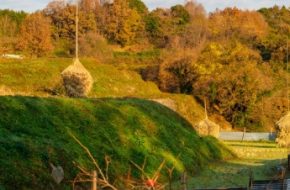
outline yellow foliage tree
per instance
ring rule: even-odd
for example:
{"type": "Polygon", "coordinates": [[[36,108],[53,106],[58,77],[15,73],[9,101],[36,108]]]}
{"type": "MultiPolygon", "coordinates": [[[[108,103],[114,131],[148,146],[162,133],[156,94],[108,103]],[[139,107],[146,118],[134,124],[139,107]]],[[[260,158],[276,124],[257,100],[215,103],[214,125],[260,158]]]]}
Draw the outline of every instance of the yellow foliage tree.
{"type": "Polygon", "coordinates": [[[258,96],[265,92],[272,90],[273,86],[273,81],[259,69],[261,62],[261,58],[257,52],[240,43],[234,42],[236,43],[230,43],[223,45],[215,43],[209,45],[202,53],[198,61],[199,68],[198,69],[201,75],[198,81],[194,85],[194,91],[193,93],[201,98],[206,97],[209,99],[212,106],[229,121],[238,126],[244,126],[249,118],[247,114],[256,101],[258,96]]]}
{"type": "Polygon", "coordinates": [[[127,0],[115,0],[113,4],[105,4],[105,8],[106,12],[104,29],[105,34],[109,39],[110,40],[118,43],[122,45],[123,46],[131,43],[136,37],[138,33],[144,26],[142,23],[141,17],[137,11],[138,10],[132,9],[130,8],[127,0]]]}

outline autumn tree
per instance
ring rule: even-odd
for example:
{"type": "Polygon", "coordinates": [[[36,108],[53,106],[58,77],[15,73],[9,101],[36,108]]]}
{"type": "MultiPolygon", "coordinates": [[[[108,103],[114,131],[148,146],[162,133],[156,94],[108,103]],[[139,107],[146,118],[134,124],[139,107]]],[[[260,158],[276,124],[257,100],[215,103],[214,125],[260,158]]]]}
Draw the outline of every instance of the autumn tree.
{"type": "Polygon", "coordinates": [[[19,32],[20,26],[27,14],[26,12],[20,11],[21,12],[10,10],[0,10],[1,27],[0,28],[0,35],[7,35],[12,36],[10,35],[15,35],[15,32],[19,32]]]}
{"type": "Polygon", "coordinates": [[[247,42],[251,43],[255,40],[259,39],[266,35],[268,26],[261,14],[255,11],[243,11],[236,8],[227,8],[221,11],[219,10],[211,14],[209,18],[209,30],[210,36],[212,40],[225,40],[238,39],[247,42]]]}
{"type": "Polygon", "coordinates": [[[19,44],[20,48],[28,53],[32,56],[41,56],[45,55],[51,51],[52,49],[51,34],[50,21],[39,12],[36,12],[26,17],[21,26],[20,33],[20,39],[19,44]]]}
{"type": "Polygon", "coordinates": [[[287,51],[287,39],[288,39],[290,43],[290,10],[285,7],[281,7],[275,6],[271,8],[264,8],[258,11],[264,16],[264,17],[267,22],[268,22],[270,27],[270,31],[266,38],[264,38],[261,42],[257,44],[257,48],[261,51],[261,54],[264,60],[267,61],[272,62],[277,65],[277,63],[283,66],[285,66],[285,64],[287,56],[286,57],[287,51]]]}
{"type": "Polygon", "coordinates": [[[1,17],[0,18],[0,36],[7,36],[7,37],[11,36],[15,36],[15,35],[17,31],[17,25],[11,18],[6,15],[1,17]]]}
{"type": "Polygon", "coordinates": [[[189,15],[188,13],[182,5],[177,5],[172,7],[170,8],[172,9],[163,9],[159,8],[151,12],[148,16],[146,20],[146,29],[149,35],[149,38],[151,42],[155,45],[160,48],[172,47],[176,47],[179,46],[180,38],[181,34],[189,20],[189,15]]]}
{"type": "Polygon", "coordinates": [[[170,11],[168,10],[158,8],[150,13],[146,18],[146,25],[145,25],[147,33],[148,33],[148,37],[151,43],[155,45],[156,47],[160,48],[164,48],[168,45],[169,41],[173,28],[171,24],[170,15],[170,11]]]}
{"type": "Polygon", "coordinates": [[[96,11],[96,10],[100,5],[100,1],[98,0],[80,0],[80,9],[87,13],[90,13],[96,11]]]}
{"type": "Polygon", "coordinates": [[[19,33],[20,27],[21,24],[26,16],[26,13],[9,10],[0,10],[0,54],[10,52],[12,52],[16,50],[16,46],[18,38],[17,37],[19,33]]]}
{"type": "Polygon", "coordinates": [[[10,50],[13,50],[16,42],[14,39],[15,39],[18,30],[17,27],[17,23],[12,20],[8,15],[2,15],[4,16],[0,16],[0,55],[4,53],[6,53],[10,50]]]}
{"type": "Polygon", "coordinates": [[[198,61],[199,63],[199,68],[201,76],[198,81],[194,85],[194,89],[193,93],[200,98],[207,97],[215,111],[224,116],[229,121],[237,126],[245,126],[249,120],[249,113],[252,107],[257,100],[257,97],[264,92],[271,90],[273,85],[272,80],[259,69],[259,64],[261,64],[261,58],[258,52],[254,51],[238,42],[229,42],[226,44],[212,44],[205,49],[198,61]]]}
{"type": "Polygon", "coordinates": [[[133,42],[136,37],[138,33],[138,31],[142,30],[143,27],[141,17],[136,9],[134,9],[130,8],[128,0],[116,0],[111,4],[107,3],[103,5],[105,10],[105,24],[103,27],[103,31],[105,35],[110,41],[115,42],[123,46],[124,46],[133,42]]]}
{"type": "Polygon", "coordinates": [[[146,20],[146,29],[148,33],[152,43],[158,47],[165,48],[165,47],[182,49],[183,48],[196,48],[204,42],[206,38],[207,22],[206,13],[202,5],[199,4],[194,1],[190,1],[183,5],[177,5],[173,6],[169,9],[161,9],[159,8],[151,12],[148,16],[146,20]]]}
{"type": "Polygon", "coordinates": [[[182,42],[184,47],[189,47],[193,48],[197,47],[201,45],[206,41],[207,35],[207,31],[208,23],[207,14],[204,8],[201,4],[199,4],[194,1],[190,1],[185,4],[185,8],[189,14],[190,16],[190,20],[188,25],[187,25],[185,30],[182,36],[183,41],[182,42]]]}
{"type": "MultiPolygon", "coordinates": [[[[73,54],[75,50],[74,46],[75,38],[75,31],[76,27],[75,23],[76,9],[75,5],[69,4],[64,1],[55,0],[55,1],[50,2],[44,11],[45,15],[51,19],[53,30],[53,37],[56,42],[57,46],[64,46],[61,48],[67,49],[69,54],[73,54]]],[[[96,19],[94,11],[95,6],[97,6],[95,1],[91,0],[80,0],[79,23],[79,28],[80,36],[86,35],[88,33],[94,32],[97,30],[96,19]]]]}

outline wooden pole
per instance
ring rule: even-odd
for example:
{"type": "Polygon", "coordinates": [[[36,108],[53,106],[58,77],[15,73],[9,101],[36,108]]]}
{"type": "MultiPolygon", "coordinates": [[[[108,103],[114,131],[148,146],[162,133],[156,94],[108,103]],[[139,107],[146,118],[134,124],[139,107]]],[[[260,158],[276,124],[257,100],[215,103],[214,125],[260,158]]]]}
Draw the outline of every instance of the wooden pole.
{"type": "Polygon", "coordinates": [[[183,172],[181,179],[182,188],[183,190],[187,190],[187,176],[186,172],[183,172]]]}
{"type": "Polygon", "coordinates": [[[245,141],[244,140],[245,135],[246,131],[246,130],[245,126],[243,132],[242,141],[241,142],[245,141]]]}
{"type": "Polygon", "coordinates": [[[77,0],[76,5],[76,19],[75,17],[76,22],[76,26],[75,39],[75,53],[76,61],[79,57],[79,50],[78,46],[79,46],[78,42],[79,30],[79,1],[77,0]]]}
{"type": "Polygon", "coordinates": [[[97,190],[97,172],[95,171],[93,171],[93,175],[91,176],[93,176],[92,183],[92,190],[97,190]]]}
{"type": "Polygon", "coordinates": [[[290,154],[288,154],[288,171],[290,171],[290,154]]]}
{"type": "MultiPolygon", "coordinates": [[[[287,108],[288,112],[290,111],[290,107],[289,92],[289,88],[288,90],[289,86],[289,80],[287,75],[287,99],[288,103],[287,108]]],[[[289,56],[289,46],[288,37],[287,40],[287,55],[286,53],[287,59],[286,57],[287,63],[287,73],[288,75],[289,66],[288,68],[289,56]]]]}
{"type": "Polygon", "coordinates": [[[249,176],[249,180],[248,189],[251,190],[252,188],[254,179],[253,178],[253,174],[252,169],[250,169],[249,176]]]}
{"type": "Polygon", "coordinates": [[[205,113],[205,118],[208,119],[207,107],[206,98],[204,98],[204,107],[205,111],[204,109],[205,113]]]}

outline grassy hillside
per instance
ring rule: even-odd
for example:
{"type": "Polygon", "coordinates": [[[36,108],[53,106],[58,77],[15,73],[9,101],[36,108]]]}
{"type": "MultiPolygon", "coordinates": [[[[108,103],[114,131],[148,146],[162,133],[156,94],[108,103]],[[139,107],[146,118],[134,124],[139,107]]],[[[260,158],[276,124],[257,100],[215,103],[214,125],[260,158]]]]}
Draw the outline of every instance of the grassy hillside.
{"type": "MultiPolygon", "coordinates": [[[[153,102],[137,99],[77,99],[55,98],[16,97],[1,96],[0,101],[0,173],[5,175],[0,175],[0,189],[47,189],[51,187],[55,189],[70,189],[70,183],[79,171],[73,163],[74,162],[92,171],[92,166],[86,154],[68,133],[73,134],[90,149],[93,155],[104,168],[104,156],[109,155],[113,161],[110,169],[111,177],[124,175],[129,171],[130,160],[141,165],[146,156],[148,160],[145,170],[151,174],[165,158],[167,166],[176,166],[176,171],[180,172],[185,169],[190,173],[195,173],[209,162],[213,160],[223,159],[232,155],[222,144],[211,138],[202,138],[197,135],[189,123],[176,113],[161,105],[153,102]],[[65,181],[58,186],[53,182],[50,174],[51,170],[49,163],[62,166],[65,172],[65,181]]],[[[132,175],[138,178],[138,174],[132,165],[133,170],[132,175]]]]}
{"type": "MultiPolygon", "coordinates": [[[[204,113],[203,109],[195,100],[192,96],[174,94],[162,93],[153,82],[147,82],[143,81],[140,75],[127,65],[122,63],[116,64],[102,64],[95,60],[89,59],[81,59],[82,62],[91,73],[95,81],[90,97],[98,98],[109,97],[133,97],[149,99],[169,99],[173,102],[177,112],[187,119],[192,125],[204,118],[204,113]]],[[[59,88],[61,81],[60,74],[68,65],[72,63],[72,59],[64,59],[58,58],[56,59],[45,59],[23,60],[14,60],[0,59],[0,95],[10,95],[49,96],[53,94],[63,96],[63,90],[59,88]]]]}

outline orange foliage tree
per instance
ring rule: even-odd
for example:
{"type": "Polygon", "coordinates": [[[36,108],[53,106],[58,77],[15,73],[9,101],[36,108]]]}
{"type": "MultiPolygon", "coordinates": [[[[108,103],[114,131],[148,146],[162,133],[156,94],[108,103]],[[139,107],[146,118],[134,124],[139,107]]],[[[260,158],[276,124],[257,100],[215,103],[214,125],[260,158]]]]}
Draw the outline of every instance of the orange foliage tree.
{"type": "Polygon", "coordinates": [[[20,32],[20,36],[19,47],[23,50],[30,54],[32,56],[37,56],[37,57],[45,55],[51,51],[52,49],[51,34],[50,21],[39,12],[27,16],[27,17],[24,21],[21,26],[20,32]]]}
{"type": "MultiPolygon", "coordinates": [[[[65,50],[65,54],[70,55],[74,53],[75,49],[75,26],[76,6],[71,4],[66,3],[65,1],[60,1],[57,0],[50,2],[47,6],[44,11],[45,15],[51,19],[51,21],[53,32],[53,38],[55,41],[58,48],[65,50]]],[[[84,37],[87,33],[96,32],[97,26],[95,16],[95,9],[99,6],[96,1],[90,0],[79,0],[80,7],[79,14],[79,31],[80,37],[84,37]]]]}

